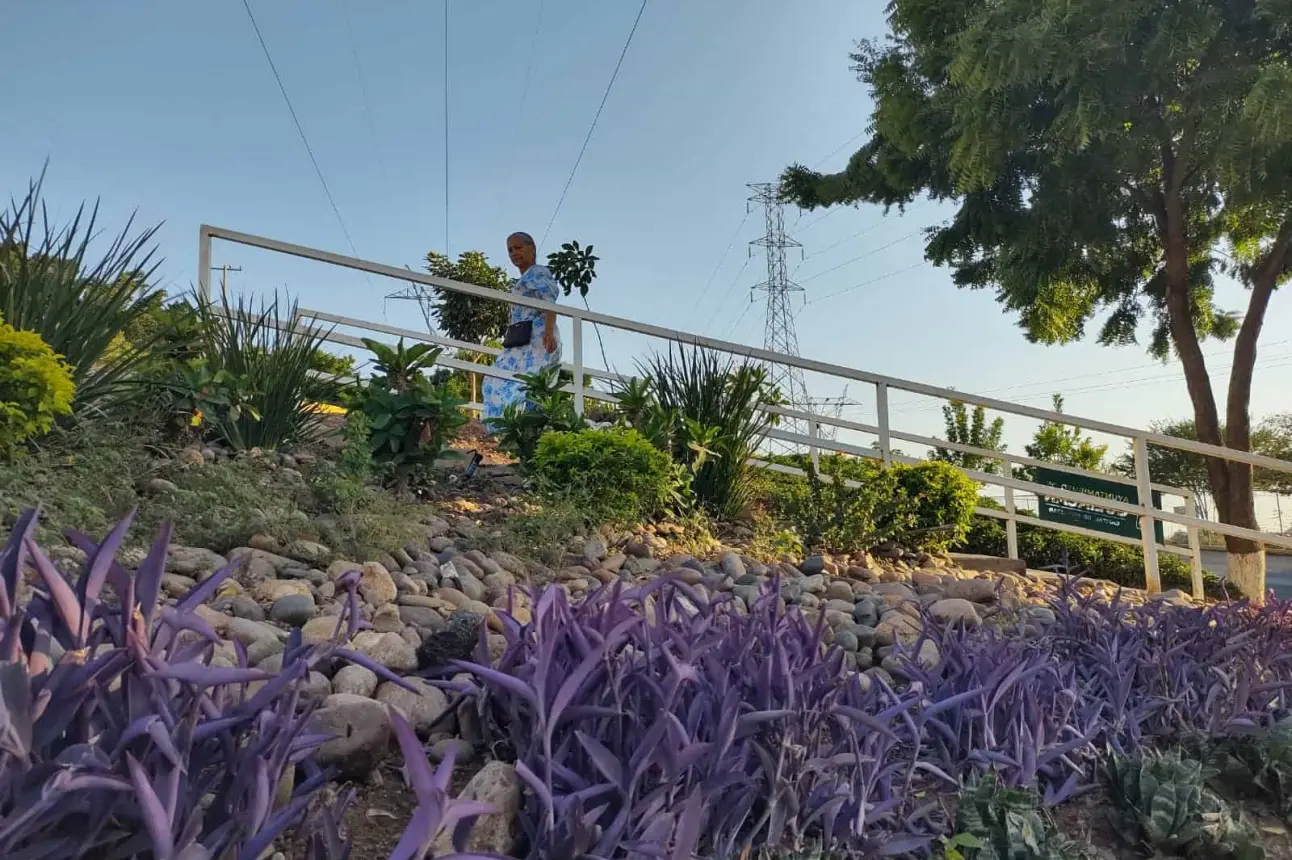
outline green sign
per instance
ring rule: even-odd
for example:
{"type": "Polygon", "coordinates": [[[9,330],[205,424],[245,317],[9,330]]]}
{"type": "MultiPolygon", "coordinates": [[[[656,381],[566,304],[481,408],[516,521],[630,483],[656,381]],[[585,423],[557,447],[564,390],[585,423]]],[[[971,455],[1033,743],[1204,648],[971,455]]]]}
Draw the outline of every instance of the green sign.
{"type": "MultiPolygon", "coordinates": [[[[1041,520],[1064,523],[1106,533],[1141,539],[1139,517],[1078,502],[1038,495],[1039,513],[1041,520]]],[[[1033,482],[1074,492],[1097,496],[1138,505],[1138,489],[1130,485],[1085,476],[1038,468],[1033,478],[1033,482]]],[[[1155,520],[1155,534],[1158,544],[1164,543],[1163,522],[1155,520]]],[[[1158,509],[1161,505],[1161,493],[1152,491],[1152,505],[1158,509]]]]}

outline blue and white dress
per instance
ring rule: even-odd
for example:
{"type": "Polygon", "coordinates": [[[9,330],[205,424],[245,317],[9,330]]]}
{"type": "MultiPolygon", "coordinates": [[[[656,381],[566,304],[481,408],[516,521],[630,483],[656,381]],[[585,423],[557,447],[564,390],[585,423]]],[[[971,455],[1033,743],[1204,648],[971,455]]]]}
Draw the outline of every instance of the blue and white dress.
{"type": "MultiPolygon", "coordinates": [[[[532,336],[529,344],[504,350],[494,363],[495,368],[519,374],[532,374],[561,363],[561,350],[559,328],[556,334],[556,350],[549,353],[544,343],[546,330],[545,312],[530,307],[512,306],[510,324],[532,321],[532,336]]],[[[506,407],[513,403],[522,403],[525,399],[524,384],[520,381],[486,376],[484,381],[482,399],[483,410],[482,419],[487,426],[490,421],[501,417],[506,407]]],[[[560,288],[547,267],[537,264],[530,267],[513,285],[511,294],[553,302],[559,300],[560,288]]]]}

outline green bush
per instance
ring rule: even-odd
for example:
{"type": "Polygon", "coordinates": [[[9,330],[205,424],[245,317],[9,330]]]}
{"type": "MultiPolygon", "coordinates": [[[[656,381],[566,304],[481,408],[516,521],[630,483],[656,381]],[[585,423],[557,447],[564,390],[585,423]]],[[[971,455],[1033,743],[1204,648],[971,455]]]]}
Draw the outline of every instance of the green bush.
{"type": "Polygon", "coordinates": [[[525,387],[526,397],[525,402],[509,404],[501,417],[490,422],[501,449],[516,456],[523,467],[529,467],[542,437],[549,432],[573,432],[585,429],[588,423],[574,410],[573,395],[561,389],[572,380],[570,375],[556,368],[549,368],[532,375],[517,375],[525,387]]]}
{"type": "Polygon", "coordinates": [[[373,476],[373,464],[371,442],[371,421],[364,411],[355,410],[348,413],[344,430],[344,442],[338,460],[324,464],[311,477],[311,485],[321,505],[326,509],[339,514],[354,515],[368,496],[368,484],[373,476]]]}
{"type": "Polygon", "coordinates": [[[0,319],[0,454],[10,451],[17,445],[50,429],[56,417],[69,413],[75,389],[71,370],[37,332],[19,331],[0,319]]]}
{"type": "MultiPolygon", "coordinates": [[[[1144,589],[1146,581],[1142,550],[1138,547],[1019,523],[1018,528],[1019,555],[1033,570],[1066,564],[1075,572],[1084,570],[1089,577],[1114,582],[1130,588],[1144,589]]],[[[954,548],[960,551],[1003,557],[1009,553],[1004,521],[976,515],[963,541],[954,548]]],[[[1189,563],[1177,555],[1160,552],[1158,556],[1159,570],[1163,588],[1178,588],[1188,591],[1193,587],[1189,563]]],[[[1219,593],[1220,583],[1214,575],[1204,572],[1204,582],[1209,593],[1219,593]]],[[[988,498],[979,498],[977,505],[999,509],[999,504],[988,498]]]]}
{"type": "Polygon", "coordinates": [[[572,498],[586,506],[591,518],[630,522],[651,518],[663,513],[675,496],[677,487],[676,472],[667,454],[661,452],[635,430],[627,428],[546,433],[539,440],[532,463],[532,470],[540,488],[547,494],[572,498]]]}
{"type": "Polygon", "coordinates": [[[772,512],[792,525],[810,549],[845,554],[867,549],[886,540],[895,540],[908,547],[941,552],[963,540],[970,527],[976,500],[976,485],[949,464],[934,462],[884,467],[876,460],[839,456],[820,457],[822,479],[807,456],[778,457],[785,464],[805,470],[808,477],[776,475],[764,484],[769,487],[772,512]]]}

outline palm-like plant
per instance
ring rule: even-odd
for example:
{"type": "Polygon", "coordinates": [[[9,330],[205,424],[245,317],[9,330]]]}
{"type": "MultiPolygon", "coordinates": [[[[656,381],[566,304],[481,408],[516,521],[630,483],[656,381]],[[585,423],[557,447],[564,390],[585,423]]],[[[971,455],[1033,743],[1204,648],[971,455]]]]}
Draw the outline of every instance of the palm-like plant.
{"type": "Polygon", "coordinates": [[[135,370],[148,353],[149,342],[127,342],[123,333],[159,302],[160,290],[149,285],[155,271],[154,227],[135,233],[133,217],[117,235],[105,243],[99,235],[97,202],[88,212],[83,203],[69,224],[54,225],[41,198],[43,175],[30,183],[26,196],[0,215],[0,316],[17,329],[37,332],[72,367],[77,404],[101,407],[135,402],[150,394],[144,387],[131,385],[135,370]]]}

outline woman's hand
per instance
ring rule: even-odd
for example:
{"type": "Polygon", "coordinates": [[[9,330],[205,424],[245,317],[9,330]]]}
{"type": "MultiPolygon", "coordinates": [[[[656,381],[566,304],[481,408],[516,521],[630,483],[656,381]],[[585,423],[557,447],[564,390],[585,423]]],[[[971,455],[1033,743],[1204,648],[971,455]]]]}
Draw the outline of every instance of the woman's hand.
{"type": "Polygon", "coordinates": [[[556,334],[554,328],[546,328],[543,337],[543,341],[546,352],[551,353],[555,353],[558,346],[556,334]]]}

